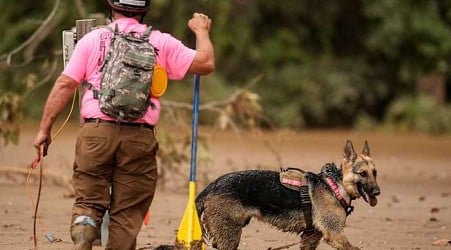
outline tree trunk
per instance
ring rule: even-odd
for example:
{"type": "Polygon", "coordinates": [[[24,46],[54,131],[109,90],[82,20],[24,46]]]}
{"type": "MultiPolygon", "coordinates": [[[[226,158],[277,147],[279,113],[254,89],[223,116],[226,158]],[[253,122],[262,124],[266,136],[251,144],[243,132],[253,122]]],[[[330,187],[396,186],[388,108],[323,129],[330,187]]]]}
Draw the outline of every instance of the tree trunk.
{"type": "Polygon", "coordinates": [[[424,75],[419,78],[417,84],[417,90],[418,94],[424,94],[429,96],[436,100],[438,104],[444,104],[446,99],[446,81],[447,79],[445,74],[443,73],[433,73],[425,75],[424,75]]]}

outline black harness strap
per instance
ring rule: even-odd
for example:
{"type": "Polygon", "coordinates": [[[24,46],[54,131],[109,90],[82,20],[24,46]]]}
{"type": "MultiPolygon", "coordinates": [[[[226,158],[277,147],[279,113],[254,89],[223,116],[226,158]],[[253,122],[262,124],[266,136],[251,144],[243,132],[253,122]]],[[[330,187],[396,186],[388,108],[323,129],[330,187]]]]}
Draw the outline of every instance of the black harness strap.
{"type": "Polygon", "coordinates": [[[306,224],[306,228],[303,233],[309,234],[314,232],[313,222],[312,215],[312,206],[308,190],[308,185],[304,185],[300,187],[300,194],[302,207],[304,218],[306,224]]]}

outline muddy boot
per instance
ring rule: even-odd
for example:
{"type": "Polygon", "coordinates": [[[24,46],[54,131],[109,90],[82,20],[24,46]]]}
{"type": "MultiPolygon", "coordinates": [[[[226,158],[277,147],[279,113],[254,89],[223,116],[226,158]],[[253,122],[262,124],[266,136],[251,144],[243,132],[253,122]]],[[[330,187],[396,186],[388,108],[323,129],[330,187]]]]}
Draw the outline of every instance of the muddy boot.
{"type": "Polygon", "coordinates": [[[74,243],[74,248],[73,246],[72,250],[92,250],[93,241],[97,239],[98,237],[98,232],[97,228],[89,224],[85,224],[80,223],[76,224],[72,224],[70,232],[71,233],[71,237],[74,243]]]}

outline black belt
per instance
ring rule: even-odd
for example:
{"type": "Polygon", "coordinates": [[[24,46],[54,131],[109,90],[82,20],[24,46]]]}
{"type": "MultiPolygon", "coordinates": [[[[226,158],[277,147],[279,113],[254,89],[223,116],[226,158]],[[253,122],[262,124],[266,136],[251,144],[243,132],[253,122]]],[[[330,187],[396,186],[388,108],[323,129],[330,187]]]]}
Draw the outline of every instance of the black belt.
{"type": "Polygon", "coordinates": [[[86,122],[84,123],[106,123],[115,124],[120,126],[135,127],[141,127],[145,128],[154,129],[154,126],[146,123],[132,123],[122,122],[110,120],[104,120],[97,118],[87,118],[83,120],[86,122]]]}

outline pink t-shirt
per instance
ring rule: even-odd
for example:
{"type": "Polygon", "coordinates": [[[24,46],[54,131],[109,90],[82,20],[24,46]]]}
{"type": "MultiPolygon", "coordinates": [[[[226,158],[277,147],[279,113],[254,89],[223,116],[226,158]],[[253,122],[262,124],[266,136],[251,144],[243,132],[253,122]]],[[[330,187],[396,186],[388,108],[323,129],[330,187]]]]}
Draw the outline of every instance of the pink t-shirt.
{"type": "MultiPolygon", "coordinates": [[[[69,62],[63,72],[63,74],[73,79],[80,84],[84,80],[92,84],[96,90],[100,88],[101,74],[100,70],[109,47],[113,33],[105,28],[99,28],[87,34],[81,39],[77,43],[69,62]]],[[[158,50],[157,63],[166,68],[169,79],[176,80],[183,79],[187,72],[195,56],[195,50],[187,47],[180,41],[169,34],[161,32],[153,29],[148,41],[158,50]]],[[[85,91],[82,102],[81,115],[84,118],[98,118],[108,120],[114,120],[101,112],[99,108],[99,99],[94,99],[92,91],[85,88],[85,91]]],[[[147,26],[132,18],[121,18],[108,25],[114,30],[115,24],[118,24],[119,30],[127,32],[133,31],[141,34],[146,30],[147,26]]],[[[144,117],[136,121],[153,125],[158,123],[160,112],[160,102],[158,98],[152,98],[151,100],[155,107],[150,107],[144,117]]]]}

